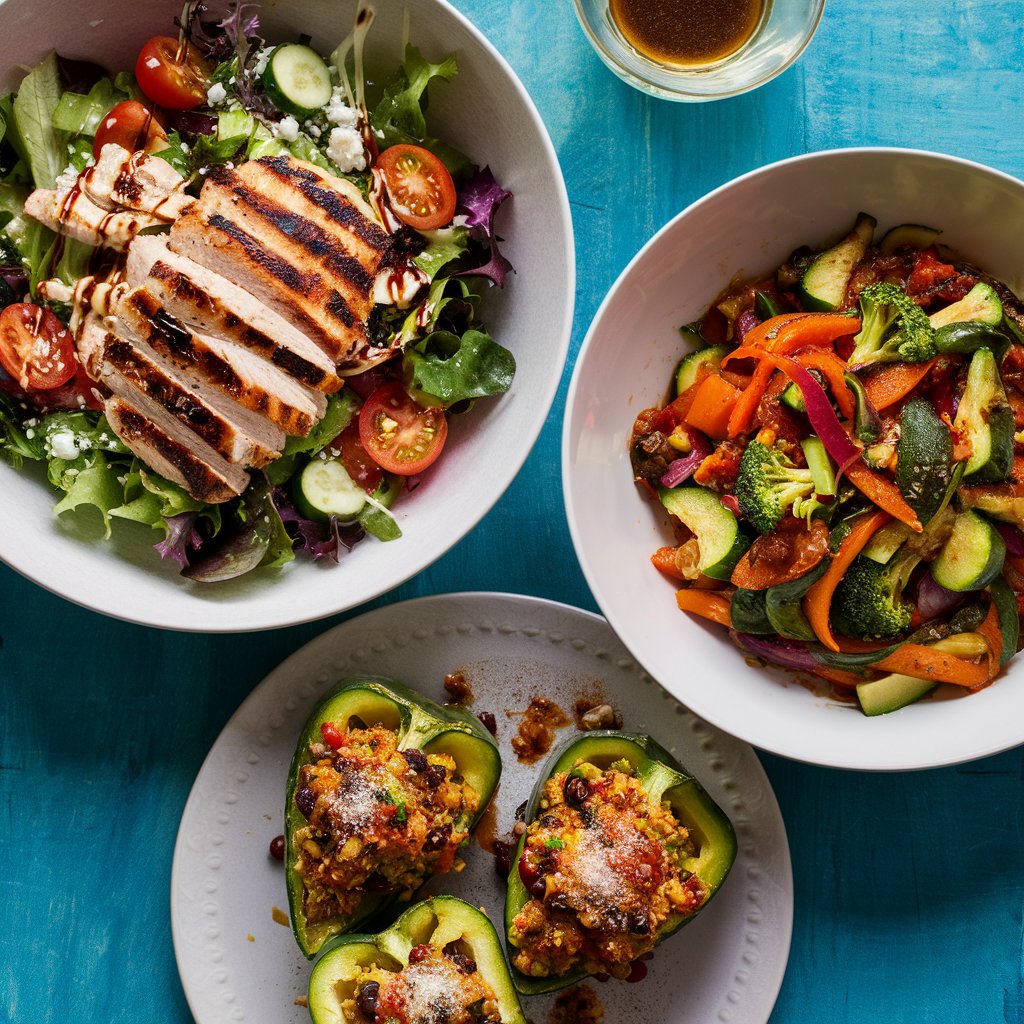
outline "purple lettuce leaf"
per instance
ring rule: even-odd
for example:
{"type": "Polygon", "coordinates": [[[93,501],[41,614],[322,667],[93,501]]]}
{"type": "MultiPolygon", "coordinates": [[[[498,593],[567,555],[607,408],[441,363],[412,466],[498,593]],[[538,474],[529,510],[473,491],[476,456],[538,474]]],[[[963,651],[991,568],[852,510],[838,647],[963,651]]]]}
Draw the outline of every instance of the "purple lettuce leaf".
{"type": "Polygon", "coordinates": [[[166,537],[154,546],[162,558],[169,558],[176,562],[182,570],[189,567],[191,556],[197,553],[202,545],[203,538],[197,527],[199,512],[191,511],[169,517],[165,519],[168,530],[166,537]]]}
{"type": "Polygon", "coordinates": [[[462,271],[460,275],[476,275],[489,277],[498,287],[503,287],[506,273],[513,270],[511,264],[499,251],[493,225],[496,211],[513,194],[499,186],[488,166],[476,172],[458,193],[456,211],[466,217],[466,225],[472,236],[488,245],[490,252],[490,259],[478,267],[462,271]]]}
{"type": "Polygon", "coordinates": [[[306,550],[315,560],[329,559],[337,563],[342,546],[349,551],[364,535],[364,530],[357,524],[340,524],[334,515],[326,523],[310,520],[302,515],[292,501],[287,491],[282,487],[275,487],[272,492],[272,500],[288,532],[297,542],[297,550],[306,550]]]}

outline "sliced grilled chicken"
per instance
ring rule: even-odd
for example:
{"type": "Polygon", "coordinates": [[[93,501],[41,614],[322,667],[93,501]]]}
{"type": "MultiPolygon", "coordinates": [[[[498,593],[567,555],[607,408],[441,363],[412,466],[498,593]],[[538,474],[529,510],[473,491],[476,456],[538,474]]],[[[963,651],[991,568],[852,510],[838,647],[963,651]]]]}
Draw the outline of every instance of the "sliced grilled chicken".
{"type": "Polygon", "coordinates": [[[126,274],[129,284],[145,287],[171,315],[208,333],[228,339],[260,355],[301,383],[327,393],[336,392],[343,384],[335,374],[333,361],[306,335],[295,328],[290,322],[229,280],[186,257],[170,251],[163,237],[142,236],[136,239],[128,251],[126,274]]]}
{"type": "Polygon", "coordinates": [[[57,232],[96,247],[104,247],[122,252],[142,229],[165,225],[164,221],[150,214],[133,211],[105,210],[93,203],[77,183],[69,188],[60,190],[38,189],[31,193],[25,203],[25,213],[57,232]]]}
{"type": "Polygon", "coordinates": [[[179,368],[194,373],[229,395],[247,409],[262,415],[289,434],[306,435],[325,412],[326,400],[323,394],[304,387],[256,354],[231,342],[194,332],[162,308],[160,302],[144,288],[136,288],[127,294],[117,307],[117,315],[130,331],[179,368]]]}
{"type": "Polygon", "coordinates": [[[185,429],[159,405],[136,390],[131,398],[116,395],[105,402],[104,411],[110,426],[122,441],[149,467],[182,487],[198,500],[214,503],[224,502],[241,494],[249,483],[249,475],[244,470],[226,461],[196,435],[185,429]]]}
{"type": "Polygon", "coordinates": [[[248,410],[191,372],[177,368],[164,359],[145,342],[124,330],[123,335],[108,335],[104,347],[100,381],[118,394],[118,375],[151,398],[228,460],[241,465],[261,467],[278,457],[284,445],[284,433],[264,418],[248,410]]]}
{"type": "Polygon", "coordinates": [[[88,375],[94,380],[99,380],[102,369],[104,347],[109,332],[100,315],[88,310],[82,318],[79,328],[74,334],[76,347],[79,359],[88,375]]]}
{"type": "Polygon", "coordinates": [[[167,223],[177,218],[196,200],[183,191],[187,181],[166,161],[141,151],[132,153],[117,144],[108,143],[102,149],[96,163],[84,170],[80,176],[80,187],[96,205],[108,210],[124,209],[148,213],[167,223]]]}

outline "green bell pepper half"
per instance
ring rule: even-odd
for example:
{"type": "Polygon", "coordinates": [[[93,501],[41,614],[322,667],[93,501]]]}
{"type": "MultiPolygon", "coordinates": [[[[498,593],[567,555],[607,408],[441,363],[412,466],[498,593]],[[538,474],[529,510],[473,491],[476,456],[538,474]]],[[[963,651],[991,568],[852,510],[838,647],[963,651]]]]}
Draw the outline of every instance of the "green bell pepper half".
{"type": "Polygon", "coordinates": [[[495,929],[484,913],[459,898],[440,894],[410,907],[387,929],[375,935],[348,935],[333,940],[313,969],[308,987],[308,1007],[313,1024],[345,1024],[340,1002],[355,996],[355,979],[363,968],[374,966],[396,972],[407,966],[411,949],[424,943],[441,948],[455,941],[467,949],[483,979],[495,994],[502,1024],[527,1024],[495,929]]]}
{"type": "Polygon", "coordinates": [[[328,939],[351,930],[397,900],[395,894],[365,892],[354,914],[310,924],[303,913],[304,881],[294,868],[296,861],[296,833],[307,821],[295,803],[300,766],[313,761],[309,745],[322,742],[321,726],[330,721],[343,733],[353,726],[364,727],[380,725],[397,733],[399,750],[418,749],[425,754],[449,754],[455,762],[459,773],[480,797],[477,810],[470,818],[457,823],[460,830],[472,831],[497,788],[502,764],[495,740],[472,714],[460,708],[443,707],[395,680],[367,676],[346,678],[315,707],[300,736],[289,772],[285,810],[286,874],[290,914],[296,941],[305,956],[311,959],[328,939]]]}
{"type": "MultiPolygon", "coordinates": [[[[587,762],[602,770],[621,760],[626,760],[650,797],[667,803],[680,823],[687,828],[698,850],[694,856],[681,859],[679,867],[700,879],[707,892],[707,897],[699,909],[691,915],[672,914],[658,931],[657,942],[663,941],[695,918],[717,892],[733,864],[737,853],[737,842],[733,826],[724,812],[712,799],[697,780],[666,750],[649,736],[613,731],[594,731],[570,741],[555,752],[545,764],[535,785],[526,809],[525,819],[528,825],[538,817],[545,784],[553,775],[570,772],[579,762],[587,762]]],[[[511,955],[516,948],[510,938],[514,919],[531,898],[520,877],[518,867],[525,845],[525,834],[518,845],[509,877],[505,908],[505,926],[511,955]]],[[[577,983],[588,975],[581,969],[559,977],[529,977],[511,966],[515,987],[525,995],[549,992],[577,983]]]]}

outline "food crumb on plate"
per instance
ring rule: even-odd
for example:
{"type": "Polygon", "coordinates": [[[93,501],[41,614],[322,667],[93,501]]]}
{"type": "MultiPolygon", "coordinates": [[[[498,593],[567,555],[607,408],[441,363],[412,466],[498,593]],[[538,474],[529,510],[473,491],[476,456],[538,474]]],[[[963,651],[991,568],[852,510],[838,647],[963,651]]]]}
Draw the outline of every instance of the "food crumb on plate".
{"type": "Polygon", "coordinates": [[[276,923],[285,927],[290,927],[290,920],[287,912],[276,906],[272,906],[272,918],[276,923]]]}
{"type": "Polygon", "coordinates": [[[600,999],[594,989],[587,985],[579,985],[558,994],[549,1015],[549,1024],[600,1024],[604,1019],[604,1012],[600,999]]]}
{"type": "Polygon", "coordinates": [[[571,725],[571,720],[562,708],[555,702],[545,697],[534,696],[525,712],[518,713],[522,715],[517,734],[511,741],[512,748],[521,763],[531,764],[550,751],[554,738],[554,730],[571,725]]]}

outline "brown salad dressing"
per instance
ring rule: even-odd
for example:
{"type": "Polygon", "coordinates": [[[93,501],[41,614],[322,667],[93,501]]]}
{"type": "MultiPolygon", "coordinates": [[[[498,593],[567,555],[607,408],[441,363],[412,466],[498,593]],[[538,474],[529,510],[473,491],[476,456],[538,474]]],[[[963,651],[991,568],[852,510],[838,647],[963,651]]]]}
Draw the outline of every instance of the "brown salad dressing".
{"type": "Polygon", "coordinates": [[[759,25],[766,0],[610,0],[609,9],[613,21],[627,41],[641,54],[659,63],[681,67],[700,66],[714,63],[736,52],[747,42],[759,25]]]}

